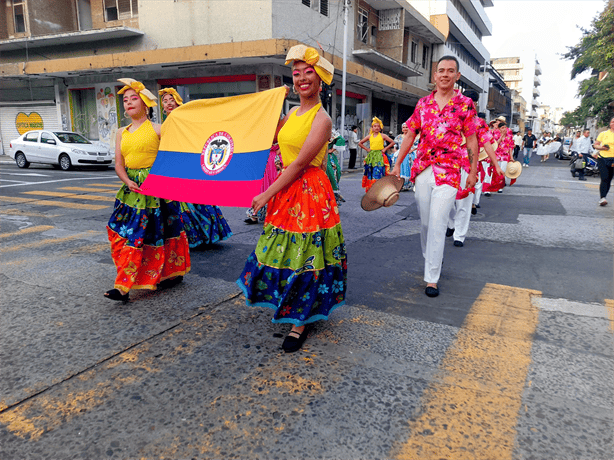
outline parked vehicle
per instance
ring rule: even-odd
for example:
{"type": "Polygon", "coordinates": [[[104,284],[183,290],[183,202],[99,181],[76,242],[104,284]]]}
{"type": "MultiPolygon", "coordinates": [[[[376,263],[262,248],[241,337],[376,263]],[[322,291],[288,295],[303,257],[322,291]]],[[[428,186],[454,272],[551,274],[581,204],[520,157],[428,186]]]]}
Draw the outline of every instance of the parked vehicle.
{"type": "Polygon", "coordinates": [[[557,158],[561,160],[567,160],[571,159],[571,155],[570,148],[572,139],[569,137],[565,137],[563,143],[563,149],[559,151],[556,155],[557,158]]]}
{"type": "MultiPolygon", "coordinates": [[[[584,174],[587,176],[599,176],[599,171],[598,166],[596,161],[593,157],[589,156],[585,156],[584,159],[585,166],[585,170],[584,174]]],[[[575,167],[575,163],[579,156],[575,154],[571,156],[569,164],[572,177],[576,177],[577,171],[578,171],[575,167]]]]}
{"type": "Polygon", "coordinates": [[[28,168],[31,163],[37,163],[50,164],[63,170],[69,170],[74,166],[91,166],[107,168],[112,162],[112,156],[107,147],[94,144],[78,133],[63,131],[34,130],[26,133],[10,142],[8,154],[14,159],[19,168],[28,168]]]}

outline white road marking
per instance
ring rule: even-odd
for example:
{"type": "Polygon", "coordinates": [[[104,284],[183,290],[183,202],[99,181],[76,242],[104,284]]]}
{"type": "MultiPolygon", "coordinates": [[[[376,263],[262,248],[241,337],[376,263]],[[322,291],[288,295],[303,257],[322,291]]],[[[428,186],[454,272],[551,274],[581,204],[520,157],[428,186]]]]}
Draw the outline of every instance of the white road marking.
{"type": "Polygon", "coordinates": [[[49,175],[48,174],[30,173],[14,173],[0,172],[0,175],[4,175],[21,176],[32,176],[45,177],[49,177],[49,175]]]}
{"type": "Polygon", "coordinates": [[[118,176],[112,175],[114,176],[102,176],[82,177],[78,177],[66,179],[62,179],[47,181],[33,182],[29,182],[21,184],[14,184],[0,185],[0,189],[1,188],[20,186],[27,185],[38,186],[42,184],[56,183],[61,182],[71,181],[94,180],[107,179],[111,179],[116,180],[118,176]]]}

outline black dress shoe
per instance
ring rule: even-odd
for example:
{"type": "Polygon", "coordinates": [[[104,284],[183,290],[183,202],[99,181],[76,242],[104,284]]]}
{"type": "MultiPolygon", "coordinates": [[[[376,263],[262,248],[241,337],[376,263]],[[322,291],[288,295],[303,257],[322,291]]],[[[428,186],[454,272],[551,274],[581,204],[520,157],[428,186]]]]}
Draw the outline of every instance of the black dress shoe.
{"type": "Polygon", "coordinates": [[[449,237],[453,235],[454,233],[454,228],[450,229],[452,228],[447,228],[446,233],[446,237],[449,237]]]}
{"type": "Polygon", "coordinates": [[[425,294],[429,297],[437,297],[439,294],[439,289],[435,287],[429,286],[427,286],[425,290],[425,294]]]}
{"type": "Polygon", "coordinates": [[[463,247],[464,245],[464,243],[458,240],[455,240],[454,242],[454,246],[457,247],[463,247]]]}
{"type": "Polygon", "coordinates": [[[254,220],[250,218],[246,218],[243,222],[249,225],[258,224],[258,220],[254,220]]]}
{"type": "Polygon", "coordinates": [[[584,177],[580,177],[579,180],[581,181],[585,181],[588,180],[584,177]]]}
{"type": "Polygon", "coordinates": [[[475,207],[472,207],[471,212],[472,215],[476,215],[477,213],[477,207],[473,206],[475,207]]]}
{"type": "Polygon", "coordinates": [[[301,348],[307,337],[309,332],[311,329],[311,325],[307,324],[300,335],[296,332],[292,331],[287,335],[282,344],[282,349],[287,353],[292,353],[297,351],[301,348]],[[293,333],[295,335],[289,335],[293,333]]]}
{"type": "Polygon", "coordinates": [[[129,293],[123,294],[117,289],[113,289],[104,293],[105,297],[111,300],[127,302],[129,299],[129,293]]]}

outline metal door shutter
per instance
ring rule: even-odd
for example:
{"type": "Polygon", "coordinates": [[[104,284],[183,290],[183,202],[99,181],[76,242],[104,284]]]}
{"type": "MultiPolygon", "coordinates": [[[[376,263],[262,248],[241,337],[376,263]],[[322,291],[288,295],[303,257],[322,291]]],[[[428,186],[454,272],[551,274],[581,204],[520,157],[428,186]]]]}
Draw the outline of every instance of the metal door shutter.
{"type": "Polygon", "coordinates": [[[25,114],[25,117],[30,117],[33,113],[37,113],[43,119],[43,125],[42,129],[57,130],[62,130],[62,126],[58,116],[56,104],[38,105],[34,104],[31,105],[0,106],[0,131],[2,139],[2,146],[5,154],[8,154],[8,150],[10,141],[20,136],[16,123],[17,117],[19,113],[25,114]]]}

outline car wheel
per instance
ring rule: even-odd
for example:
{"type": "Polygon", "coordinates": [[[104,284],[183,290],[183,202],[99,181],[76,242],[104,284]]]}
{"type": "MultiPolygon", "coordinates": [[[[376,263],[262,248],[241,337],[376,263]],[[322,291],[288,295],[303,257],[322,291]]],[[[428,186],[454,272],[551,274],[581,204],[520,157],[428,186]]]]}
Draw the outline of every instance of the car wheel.
{"type": "Polygon", "coordinates": [[[22,152],[18,152],[15,156],[15,160],[18,167],[21,168],[28,168],[30,164],[27,160],[25,156],[22,152]]]}
{"type": "Polygon", "coordinates": [[[71,169],[72,168],[72,164],[70,158],[67,154],[61,154],[59,158],[59,163],[60,167],[62,170],[67,171],[71,169]]]}

